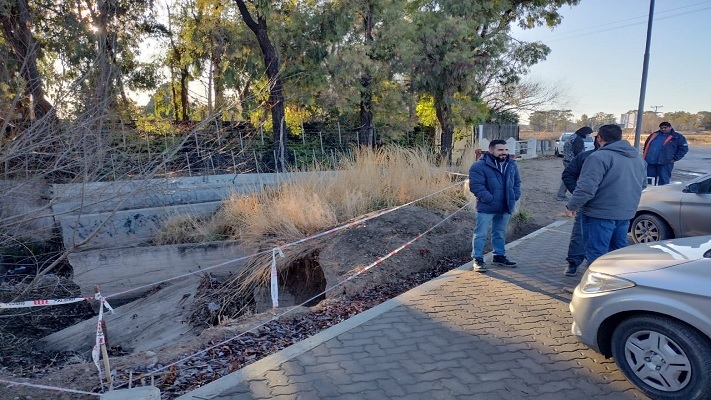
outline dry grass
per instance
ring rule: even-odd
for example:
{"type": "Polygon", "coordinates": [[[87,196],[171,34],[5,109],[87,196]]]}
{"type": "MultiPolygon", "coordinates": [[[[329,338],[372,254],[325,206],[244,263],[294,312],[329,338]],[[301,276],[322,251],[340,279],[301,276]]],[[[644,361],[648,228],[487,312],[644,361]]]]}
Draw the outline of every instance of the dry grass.
{"type": "MultiPolygon", "coordinates": [[[[356,217],[381,209],[391,207],[424,197],[452,185],[452,179],[444,167],[435,163],[434,157],[422,151],[395,147],[376,151],[368,150],[357,150],[352,159],[344,159],[336,171],[322,171],[312,168],[308,176],[285,184],[276,189],[248,195],[234,195],[227,200],[216,216],[214,225],[220,234],[249,245],[264,244],[266,237],[268,242],[286,243],[323,230],[356,217]]],[[[417,204],[428,208],[442,210],[452,210],[461,206],[463,197],[461,186],[450,191],[433,196],[417,204]]]]}

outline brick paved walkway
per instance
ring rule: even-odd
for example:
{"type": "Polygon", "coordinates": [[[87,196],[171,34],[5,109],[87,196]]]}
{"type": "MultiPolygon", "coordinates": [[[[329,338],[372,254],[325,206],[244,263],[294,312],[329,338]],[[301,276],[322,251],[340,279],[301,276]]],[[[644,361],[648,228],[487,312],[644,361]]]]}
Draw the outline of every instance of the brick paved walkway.
{"type": "Polygon", "coordinates": [[[511,245],[506,255],[520,264],[515,270],[493,267],[485,274],[468,271],[466,265],[302,342],[184,396],[182,400],[213,399],[496,399],[647,399],[642,393],[633,388],[619,371],[612,360],[606,360],[577,342],[570,332],[571,318],[568,309],[569,294],[564,288],[573,288],[581,277],[569,278],[562,275],[571,221],[553,224],[511,245]]]}

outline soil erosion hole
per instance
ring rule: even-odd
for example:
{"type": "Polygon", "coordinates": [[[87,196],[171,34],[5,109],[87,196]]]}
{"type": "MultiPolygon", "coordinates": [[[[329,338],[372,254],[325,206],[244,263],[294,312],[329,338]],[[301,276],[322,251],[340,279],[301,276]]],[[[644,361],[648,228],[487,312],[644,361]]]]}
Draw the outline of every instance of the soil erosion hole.
{"type": "MultiPolygon", "coordinates": [[[[287,307],[301,304],[308,301],[304,306],[313,306],[325,299],[324,291],[327,284],[324,273],[318,261],[318,251],[313,251],[305,256],[292,262],[289,266],[279,271],[278,277],[279,283],[279,307],[287,307]]],[[[260,290],[261,293],[255,294],[258,312],[262,312],[271,308],[271,299],[269,289],[264,290],[260,290]]]]}

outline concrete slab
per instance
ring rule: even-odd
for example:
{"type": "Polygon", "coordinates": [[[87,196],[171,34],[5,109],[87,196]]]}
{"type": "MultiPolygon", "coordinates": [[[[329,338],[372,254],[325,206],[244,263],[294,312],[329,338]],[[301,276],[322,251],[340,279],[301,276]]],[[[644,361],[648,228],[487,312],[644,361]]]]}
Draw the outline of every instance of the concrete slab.
{"type": "Polygon", "coordinates": [[[66,249],[71,249],[82,243],[80,251],[99,248],[128,247],[147,243],[155,239],[156,235],[168,220],[184,215],[202,218],[213,215],[222,203],[221,201],[203,203],[127,210],[95,214],[61,215],[56,218],[61,228],[64,245],[66,249]],[[87,242],[83,244],[86,238],[90,238],[87,242]]]}
{"type": "MultiPolygon", "coordinates": [[[[137,352],[156,349],[183,339],[187,336],[196,336],[200,332],[195,332],[186,321],[193,303],[200,277],[192,276],[177,282],[162,285],[151,294],[145,297],[114,309],[114,314],[104,313],[107,330],[107,336],[110,346],[120,345],[126,351],[137,352]]],[[[38,347],[50,351],[69,351],[85,354],[90,353],[95,342],[96,326],[96,318],[92,318],[47,336],[37,342],[38,347]]]]}
{"type": "Polygon", "coordinates": [[[72,280],[82,288],[82,296],[93,296],[93,287],[99,284],[101,292],[106,295],[115,294],[136,288],[143,288],[117,296],[121,298],[135,298],[151,290],[153,283],[161,281],[169,277],[176,277],[192,273],[200,274],[204,269],[219,265],[223,266],[213,269],[214,273],[237,272],[244,268],[247,262],[230,262],[234,260],[252,254],[253,250],[243,248],[238,242],[210,242],[209,243],[106,249],[93,250],[70,254],[68,259],[74,270],[72,280]]]}

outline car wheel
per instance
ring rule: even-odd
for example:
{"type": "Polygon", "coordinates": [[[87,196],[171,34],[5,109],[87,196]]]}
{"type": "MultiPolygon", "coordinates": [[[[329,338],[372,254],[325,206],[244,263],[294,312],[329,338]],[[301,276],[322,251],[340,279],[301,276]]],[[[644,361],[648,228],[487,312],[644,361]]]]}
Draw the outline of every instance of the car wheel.
{"type": "Polygon", "coordinates": [[[672,238],[672,232],[667,223],[658,216],[650,214],[641,214],[633,220],[630,231],[632,235],[632,238],[635,243],[647,243],[672,238]]]}
{"type": "Polygon", "coordinates": [[[616,363],[627,378],[643,392],[653,399],[675,400],[700,399],[711,399],[711,347],[709,340],[692,328],[671,318],[652,316],[640,316],[627,319],[618,325],[612,335],[612,354],[616,363]]]}

